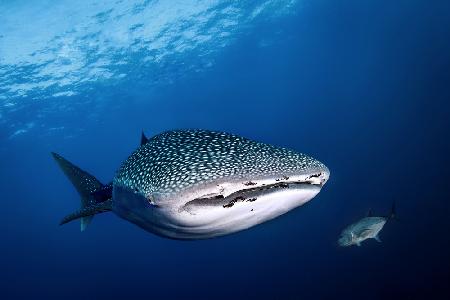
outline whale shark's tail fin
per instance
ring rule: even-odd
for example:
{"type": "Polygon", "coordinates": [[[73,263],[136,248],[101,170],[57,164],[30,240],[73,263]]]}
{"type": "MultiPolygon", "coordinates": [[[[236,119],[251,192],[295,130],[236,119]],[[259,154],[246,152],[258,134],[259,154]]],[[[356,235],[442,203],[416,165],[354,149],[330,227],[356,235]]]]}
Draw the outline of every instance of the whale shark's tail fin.
{"type": "Polygon", "coordinates": [[[61,156],[53,152],[51,154],[62,170],[74,186],[80,195],[81,199],[81,206],[80,211],[69,215],[62,220],[60,224],[64,224],[70,221],[80,218],[81,220],[81,231],[84,231],[87,227],[95,214],[111,210],[111,204],[112,184],[104,185],[93,176],[71,163],[61,156]]]}
{"type": "Polygon", "coordinates": [[[106,201],[90,205],[64,217],[61,221],[60,224],[61,225],[65,224],[69,222],[77,219],[81,219],[81,231],[85,230],[86,227],[92,219],[94,215],[99,213],[111,211],[112,203],[112,199],[111,199],[106,200],[106,201]],[[87,218],[87,222],[85,221],[87,218]]]}

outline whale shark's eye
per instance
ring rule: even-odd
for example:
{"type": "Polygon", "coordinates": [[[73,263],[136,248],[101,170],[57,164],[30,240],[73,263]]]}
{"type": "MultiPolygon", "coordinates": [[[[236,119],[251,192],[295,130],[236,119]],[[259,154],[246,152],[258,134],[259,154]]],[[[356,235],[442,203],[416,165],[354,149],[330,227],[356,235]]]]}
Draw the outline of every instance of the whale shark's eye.
{"type": "Polygon", "coordinates": [[[151,196],[147,196],[146,198],[149,204],[151,205],[155,205],[155,204],[152,197],[151,196]]]}

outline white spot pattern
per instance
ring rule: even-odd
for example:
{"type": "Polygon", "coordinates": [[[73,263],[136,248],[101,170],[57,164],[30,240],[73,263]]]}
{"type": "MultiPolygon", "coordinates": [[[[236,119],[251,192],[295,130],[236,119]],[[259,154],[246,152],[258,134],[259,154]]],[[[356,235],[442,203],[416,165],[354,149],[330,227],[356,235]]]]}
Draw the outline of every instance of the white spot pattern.
{"type": "Polygon", "coordinates": [[[309,170],[326,168],[322,163],[310,157],[292,150],[250,140],[233,134],[204,130],[177,130],[162,133],[152,138],[133,153],[122,165],[115,177],[114,184],[125,186],[147,195],[153,192],[165,193],[179,191],[189,186],[204,182],[212,181],[227,177],[242,177],[246,176],[255,177],[259,175],[281,175],[294,172],[301,172],[309,170]]]}

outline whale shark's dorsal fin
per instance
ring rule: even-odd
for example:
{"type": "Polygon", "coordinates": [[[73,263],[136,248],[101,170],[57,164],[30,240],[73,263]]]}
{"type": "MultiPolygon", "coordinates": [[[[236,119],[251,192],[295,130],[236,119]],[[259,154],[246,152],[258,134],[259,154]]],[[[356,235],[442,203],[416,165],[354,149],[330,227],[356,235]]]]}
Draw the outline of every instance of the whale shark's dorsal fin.
{"type": "Polygon", "coordinates": [[[147,143],[149,139],[147,138],[143,131],[142,130],[141,137],[141,144],[140,144],[141,146],[147,143]]]}
{"type": "MultiPolygon", "coordinates": [[[[53,152],[51,154],[62,170],[74,186],[80,195],[81,199],[81,211],[99,202],[93,194],[98,191],[102,190],[105,186],[98,180],[93,176],[71,163],[61,156],[53,152]]],[[[81,218],[81,231],[84,231],[91,221],[95,213],[91,214],[81,215],[75,218],[81,218]]],[[[104,199],[103,201],[108,199],[104,199]]]]}
{"type": "Polygon", "coordinates": [[[371,207],[367,213],[367,217],[372,217],[373,215],[371,207]]]}

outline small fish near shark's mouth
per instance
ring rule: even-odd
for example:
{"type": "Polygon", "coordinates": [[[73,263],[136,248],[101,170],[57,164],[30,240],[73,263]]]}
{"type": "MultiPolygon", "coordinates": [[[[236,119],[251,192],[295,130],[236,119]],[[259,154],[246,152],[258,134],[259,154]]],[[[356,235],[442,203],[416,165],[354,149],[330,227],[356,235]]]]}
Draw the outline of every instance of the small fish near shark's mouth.
{"type": "Polygon", "coordinates": [[[292,179],[288,176],[283,176],[274,180],[270,183],[260,183],[249,181],[243,183],[244,188],[235,191],[227,195],[219,194],[208,195],[199,197],[187,202],[182,208],[184,210],[191,211],[197,207],[214,207],[221,206],[224,208],[230,208],[239,202],[253,202],[258,200],[258,197],[272,193],[280,192],[283,190],[293,189],[302,190],[300,189],[309,190],[314,189],[318,191],[322,188],[329,178],[329,171],[322,171],[297,180],[292,179]]]}

